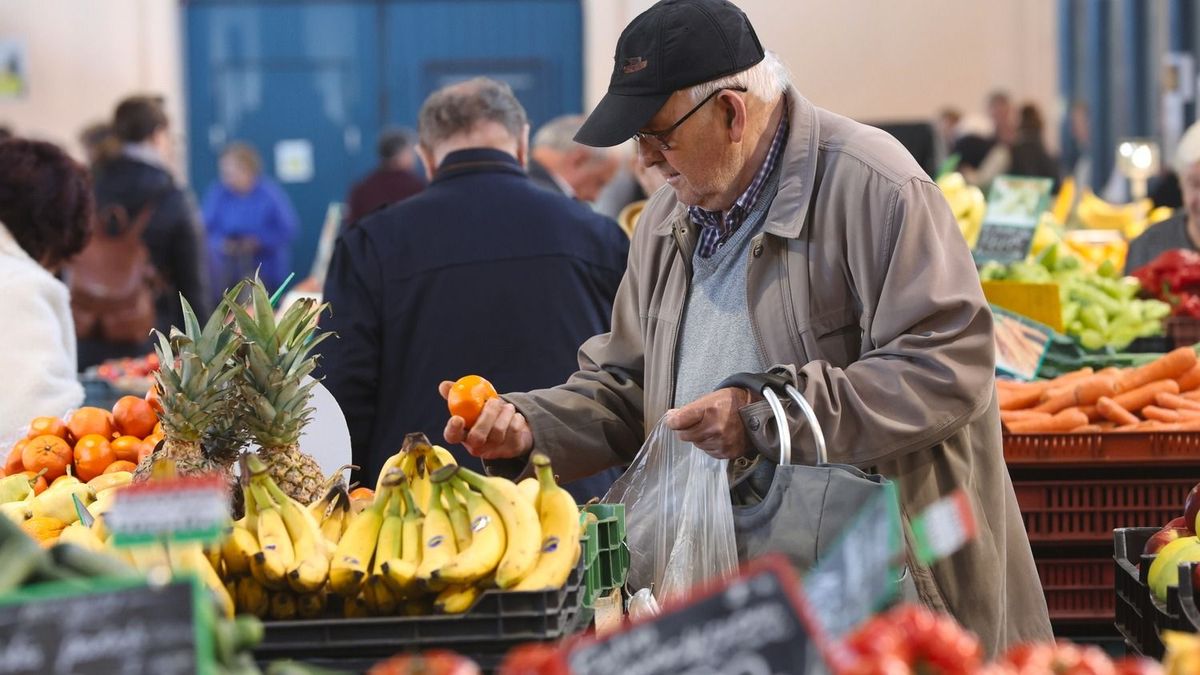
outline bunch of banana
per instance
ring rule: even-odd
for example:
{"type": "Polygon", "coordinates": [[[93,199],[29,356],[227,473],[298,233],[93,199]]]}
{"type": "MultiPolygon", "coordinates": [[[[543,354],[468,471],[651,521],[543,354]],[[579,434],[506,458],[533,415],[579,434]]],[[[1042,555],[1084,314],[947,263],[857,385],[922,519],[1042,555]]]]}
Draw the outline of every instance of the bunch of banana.
{"type": "Polygon", "coordinates": [[[961,231],[969,246],[974,247],[979,235],[986,210],[986,200],[983,193],[978,187],[968,184],[962,174],[954,172],[940,177],[937,181],[959,225],[961,231]]]}
{"type": "Polygon", "coordinates": [[[440,467],[456,464],[456,460],[448,450],[440,446],[431,445],[427,437],[422,433],[411,433],[406,436],[400,451],[388,459],[385,463],[375,490],[381,489],[384,477],[390,469],[400,469],[407,480],[417,505],[423,511],[428,511],[432,489],[430,475],[440,467]]]}
{"type": "Polygon", "coordinates": [[[1107,202],[1089,190],[1081,196],[1075,212],[1080,224],[1089,229],[1105,229],[1118,230],[1127,238],[1131,239],[1139,235],[1147,226],[1149,214],[1153,206],[1148,198],[1120,205],[1107,202]]]}
{"type": "Polygon", "coordinates": [[[1166,654],[1163,665],[1166,675],[1187,675],[1200,672],[1200,637],[1193,634],[1167,630],[1162,632],[1161,637],[1166,650],[1166,654]]]}

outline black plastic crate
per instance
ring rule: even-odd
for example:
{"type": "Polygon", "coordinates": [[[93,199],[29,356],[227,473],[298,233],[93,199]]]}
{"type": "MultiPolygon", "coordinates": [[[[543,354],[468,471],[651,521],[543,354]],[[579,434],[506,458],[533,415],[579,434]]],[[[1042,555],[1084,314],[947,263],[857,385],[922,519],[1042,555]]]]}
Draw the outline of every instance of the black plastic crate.
{"type": "Polygon", "coordinates": [[[521,643],[558,640],[584,628],[581,619],[585,587],[582,555],[564,588],[550,591],[528,592],[489,590],[484,592],[469,611],[464,614],[359,618],[351,619],[336,617],[308,620],[266,622],[264,640],[254,651],[257,659],[290,658],[324,664],[355,663],[365,660],[379,660],[404,651],[440,647],[451,649],[474,659],[486,670],[513,647],[521,643]]]}
{"type": "Polygon", "coordinates": [[[1200,607],[1197,603],[1196,596],[1197,589],[1193,582],[1192,572],[1198,563],[1184,563],[1180,572],[1179,584],[1176,595],[1176,600],[1178,604],[1180,613],[1183,619],[1184,626],[1181,630],[1194,633],[1200,632],[1200,607]]]}
{"type": "Polygon", "coordinates": [[[1141,655],[1160,660],[1164,651],[1155,626],[1155,618],[1158,611],[1154,606],[1145,576],[1154,557],[1140,555],[1146,543],[1159,528],[1123,528],[1114,531],[1115,625],[1128,644],[1141,655]]]}

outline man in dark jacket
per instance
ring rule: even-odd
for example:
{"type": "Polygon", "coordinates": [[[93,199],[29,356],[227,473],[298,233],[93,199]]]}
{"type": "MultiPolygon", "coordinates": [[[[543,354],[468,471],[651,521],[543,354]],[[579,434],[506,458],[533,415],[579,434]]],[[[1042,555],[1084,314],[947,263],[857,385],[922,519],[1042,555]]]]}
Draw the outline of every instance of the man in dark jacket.
{"type": "MultiPolygon", "coordinates": [[[[209,310],[205,283],[206,275],[203,264],[203,229],[194,200],[174,179],[167,166],[171,145],[167,119],[159,97],[135,96],[121,101],[114,113],[113,132],[122,145],[120,155],[106,162],[94,177],[97,211],[102,211],[107,205],[118,204],[133,218],[145,211],[149,218],[142,237],[156,274],[155,326],[166,334],[172,325],[182,327],[183,319],[179,296],[183,295],[202,318],[209,310]]],[[[152,351],[152,343],[116,343],[97,336],[80,336],[78,353],[80,370],[107,359],[143,355],[152,351]]]]}
{"type": "Polygon", "coordinates": [[[415,159],[409,134],[399,129],[388,129],[381,133],[378,144],[379,164],[373,171],[353,186],[347,200],[346,225],[352,224],[374,211],[420,192],[424,186],[423,181],[413,172],[415,159]]]}
{"type": "MultiPolygon", "coordinates": [[[[625,268],[629,240],[612,221],[567,198],[536,187],[523,170],[529,133],[525,112],[507,85],[480,77],[433,93],[421,108],[418,150],[432,182],[424,192],[367,217],[342,233],[326,281],[326,297],[333,310],[321,323],[339,337],[321,343],[320,375],[341,406],[350,426],[354,461],[364,469],[361,478],[374,479],[385,460],[399,449],[406,433],[421,431],[438,443],[448,412],[438,392],[439,382],[469,374],[483,375],[502,391],[551,386],[575,370],[577,344],[608,329],[613,300],[625,268]]],[[[566,486],[579,500],[603,494],[617,473],[611,471],[566,486]]],[[[463,465],[481,469],[480,461],[457,446],[451,450],[463,465]]]]}

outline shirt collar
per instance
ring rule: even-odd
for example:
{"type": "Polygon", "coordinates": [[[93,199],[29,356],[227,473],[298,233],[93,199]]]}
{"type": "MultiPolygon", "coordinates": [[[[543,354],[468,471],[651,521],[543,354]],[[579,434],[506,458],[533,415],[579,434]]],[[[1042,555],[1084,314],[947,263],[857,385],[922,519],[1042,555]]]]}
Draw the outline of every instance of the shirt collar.
{"type": "Polygon", "coordinates": [[[146,164],[161,168],[166,169],[166,164],[157,149],[150,143],[145,142],[141,143],[127,143],[122,148],[123,155],[146,164]]]}

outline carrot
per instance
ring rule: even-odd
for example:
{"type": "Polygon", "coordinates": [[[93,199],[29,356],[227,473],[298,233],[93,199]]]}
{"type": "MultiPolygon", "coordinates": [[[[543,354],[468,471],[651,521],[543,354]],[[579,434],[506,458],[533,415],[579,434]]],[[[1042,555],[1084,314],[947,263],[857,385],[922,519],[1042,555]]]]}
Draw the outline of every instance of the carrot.
{"type": "Polygon", "coordinates": [[[1200,401],[1191,400],[1178,395],[1164,393],[1156,394],[1155,401],[1157,405],[1165,408],[1179,410],[1191,410],[1200,411],[1200,401]]]}
{"type": "Polygon", "coordinates": [[[1178,378],[1198,364],[1195,350],[1191,347],[1183,347],[1174,350],[1153,361],[1142,366],[1125,372],[1118,383],[1118,391],[1124,392],[1136,389],[1153,382],[1160,380],[1178,378]]]}
{"type": "Polygon", "coordinates": [[[1182,431],[1191,432],[1200,431],[1200,417],[1196,418],[1187,418],[1177,425],[1175,425],[1174,431],[1182,431]]]}
{"type": "Polygon", "coordinates": [[[1105,376],[1089,376],[1074,381],[1067,387],[1047,390],[1048,398],[1044,397],[1042,402],[1035,406],[1033,410],[1052,413],[1056,413],[1069,407],[1094,404],[1101,397],[1111,397],[1115,395],[1115,383],[1112,378],[1105,376]]]}
{"type": "Polygon", "coordinates": [[[1050,413],[1028,410],[1001,410],[1000,415],[1003,423],[1008,424],[1012,422],[1023,421],[1033,419],[1047,419],[1051,417],[1050,413]]]}
{"type": "Polygon", "coordinates": [[[1103,431],[1111,430],[1116,428],[1117,424],[1111,421],[1105,420],[1096,423],[1096,426],[1100,428],[1102,432],[1103,431]]]}
{"type": "Polygon", "coordinates": [[[1160,407],[1155,405],[1148,405],[1142,409],[1141,414],[1148,420],[1155,420],[1170,423],[1176,423],[1181,420],[1181,416],[1177,411],[1160,407]]]}
{"type": "Polygon", "coordinates": [[[1078,427],[1088,424],[1087,415],[1077,409],[1069,408],[1058,413],[1047,419],[1033,419],[1014,422],[1008,425],[1010,432],[1017,434],[1049,433],[1068,432],[1078,427]]]}
{"type": "Polygon", "coordinates": [[[1097,403],[1097,410],[1104,417],[1110,421],[1118,425],[1125,426],[1137,424],[1140,420],[1121,405],[1111,398],[1105,397],[1101,397],[1097,403]]]}
{"type": "Polygon", "coordinates": [[[1188,391],[1200,387],[1200,363],[1198,363],[1183,374],[1176,378],[1180,386],[1181,391],[1188,391]]]}
{"type": "Polygon", "coordinates": [[[1098,433],[1104,430],[1098,424],[1090,424],[1079,427],[1072,430],[1071,433],[1098,433]]]}
{"type": "Polygon", "coordinates": [[[1038,403],[1042,394],[1042,389],[1030,389],[1025,391],[1009,389],[1003,389],[998,392],[1000,410],[1022,410],[1033,406],[1038,403]]]}
{"type": "Polygon", "coordinates": [[[1171,379],[1155,380],[1132,390],[1125,391],[1112,399],[1128,411],[1139,410],[1154,403],[1156,395],[1164,392],[1178,394],[1178,383],[1171,379]]]}
{"type": "Polygon", "coordinates": [[[1088,416],[1090,422],[1097,422],[1104,419],[1102,415],[1098,411],[1097,407],[1094,403],[1093,405],[1082,406],[1078,409],[1088,416]]]}
{"type": "Polygon", "coordinates": [[[1095,374],[1091,367],[1086,367],[1060,376],[1048,382],[1050,387],[1058,387],[1095,374]]]}
{"type": "Polygon", "coordinates": [[[1200,389],[1195,389],[1190,391],[1185,391],[1180,395],[1184,398],[1190,400],[1200,400],[1200,389]]]}

